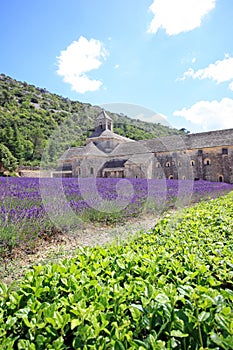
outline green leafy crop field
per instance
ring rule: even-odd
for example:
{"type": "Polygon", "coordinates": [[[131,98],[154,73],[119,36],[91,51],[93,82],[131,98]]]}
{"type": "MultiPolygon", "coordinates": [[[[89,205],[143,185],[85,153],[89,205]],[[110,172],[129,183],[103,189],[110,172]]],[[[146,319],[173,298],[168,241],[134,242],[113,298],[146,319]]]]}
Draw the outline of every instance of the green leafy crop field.
{"type": "Polygon", "coordinates": [[[79,249],[75,258],[64,260],[59,263],[45,266],[36,266],[28,273],[23,281],[9,287],[1,283],[0,290],[0,349],[136,349],[233,349],[233,219],[233,193],[225,196],[198,204],[173,215],[167,215],[159,221],[155,228],[147,232],[141,232],[132,239],[117,245],[79,249]]]}

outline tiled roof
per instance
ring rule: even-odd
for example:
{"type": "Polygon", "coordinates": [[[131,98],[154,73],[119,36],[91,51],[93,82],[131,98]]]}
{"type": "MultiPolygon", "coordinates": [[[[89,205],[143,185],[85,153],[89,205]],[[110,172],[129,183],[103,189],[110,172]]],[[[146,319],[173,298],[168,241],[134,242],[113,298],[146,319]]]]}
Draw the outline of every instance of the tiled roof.
{"type": "Polygon", "coordinates": [[[148,151],[153,152],[160,152],[178,150],[183,150],[187,149],[187,146],[183,137],[179,135],[172,135],[172,136],[157,138],[144,141],[139,141],[148,151]]]}
{"type": "Polygon", "coordinates": [[[220,130],[207,132],[192,134],[187,135],[187,144],[189,148],[199,148],[212,147],[216,147],[220,146],[221,147],[233,145],[233,129],[228,129],[224,130],[220,130]]]}
{"type": "Polygon", "coordinates": [[[66,150],[63,154],[58,160],[59,161],[61,161],[71,159],[75,157],[79,157],[83,155],[85,152],[85,147],[70,147],[70,148],[66,150]]]}
{"type": "Polygon", "coordinates": [[[89,155],[100,156],[104,156],[105,154],[100,150],[91,142],[90,142],[86,145],[88,146],[80,147],[72,147],[70,148],[66,151],[64,153],[58,160],[58,162],[64,161],[65,160],[67,161],[72,159],[73,158],[83,157],[89,155]]]}
{"type": "Polygon", "coordinates": [[[132,156],[127,160],[126,164],[144,164],[148,162],[149,160],[153,158],[152,154],[150,153],[145,154],[141,153],[143,154],[136,154],[132,156]]]}
{"type": "Polygon", "coordinates": [[[85,148],[85,154],[83,155],[88,155],[101,156],[105,156],[105,153],[100,150],[100,149],[95,146],[93,142],[89,142],[85,148]]]}
{"type": "Polygon", "coordinates": [[[108,120],[112,121],[112,120],[107,113],[103,110],[102,110],[98,116],[97,115],[96,120],[103,119],[104,118],[108,120]]]}
{"type": "Polygon", "coordinates": [[[97,138],[111,139],[115,139],[127,141],[132,141],[132,140],[128,138],[117,134],[109,130],[100,131],[102,130],[98,131],[96,131],[88,138],[90,139],[95,138],[99,137],[97,138]]]}
{"type": "Polygon", "coordinates": [[[148,148],[149,151],[154,152],[177,151],[182,150],[195,149],[199,149],[211,147],[220,147],[229,146],[233,144],[233,129],[228,129],[226,130],[222,130],[212,131],[200,133],[190,134],[182,136],[180,135],[176,135],[165,137],[158,138],[144,141],[139,141],[144,147],[148,148]]]}
{"type": "Polygon", "coordinates": [[[146,153],[148,149],[141,143],[136,141],[132,141],[132,140],[129,142],[127,142],[119,144],[113,151],[111,154],[111,156],[120,156],[126,154],[126,155],[130,155],[137,154],[146,153]]]}
{"type": "MultiPolygon", "coordinates": [[[[193,149],[201,149],[211,147],[225,147],[233,145],[233,129],[228,129],[226,130],[221,130],[185,135],[183,136],[179,135],[175,135],[142,141],[137,141],[131,140],[107,130],[103,131],[100,138],[107,139],[123,140],[126,142],[122,142],[108,155],[111,157],[120,157],[129,156],[130,160],[139,162],[151,152],[159,153],[157,152],[178,151],[193,149]]],[[[106,154],[96,147],[91,141],[84,147],[71,147],[59,158],[58,162],[67,161],[73,158],[81,158],[85,156],[106,156],[106,154]]]]}

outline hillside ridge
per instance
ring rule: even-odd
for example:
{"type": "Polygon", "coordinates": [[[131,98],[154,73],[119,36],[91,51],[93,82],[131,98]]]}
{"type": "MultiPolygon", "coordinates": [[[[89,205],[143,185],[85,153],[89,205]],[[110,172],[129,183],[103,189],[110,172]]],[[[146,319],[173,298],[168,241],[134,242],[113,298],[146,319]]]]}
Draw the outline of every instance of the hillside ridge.
{"type": "MultiPolygon", "coordinates": [[[[10,164],[26,165],[35,166],[40,164],[41,158],[47,144],[51,136],[56,137],[59,142],[48,147],[48,153],[46,156],[50,162],[55,162],[65,149],[72,146],[81,146],[85,144],[86,138],[90,135],[93,130],[95,116],[101,111],[101,107],[69,99],[50,92],[45,88],[40,88],[25,82],[18,81],[4,74],[0,74],[0,163],[3,163],[3,159],[7,158],[10,164]]],[[[136,140],[143,140],[175,134],[185,134],[182,131],[159,124],[152,123],[130,118],[125,115],[108,112],[114,123],[114,132],[123,136],[136,140]]]]}

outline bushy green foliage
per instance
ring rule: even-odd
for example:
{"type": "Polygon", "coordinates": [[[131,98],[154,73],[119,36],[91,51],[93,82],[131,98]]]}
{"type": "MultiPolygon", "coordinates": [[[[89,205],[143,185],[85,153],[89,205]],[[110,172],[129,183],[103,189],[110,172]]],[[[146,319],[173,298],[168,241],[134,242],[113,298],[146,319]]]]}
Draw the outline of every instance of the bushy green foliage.
{"type": "Polygon", "coordinates": [[[4,168],[10,172],[12,172],[16,170],[17,164],[17,160],[12,154],[10,151],[4,144],[0,143],[0,162],[3,166],[4,168]]]}
{"type": "Polygon", "coordinates": [[[148,232],[141,232],[129,242],[111,246],[79,249],[75,258],[46,266],[35,266],[33,270],[28,272],[24,280],[16,290],[9,288],[2,284],[0,288],[0,342],[3,349],[133,349],[192,349],[232,349],[233,339],[233,235],[233,197],[232,193],[224,197],[199,204],[173,216],[168,215],[159,221],[155,228],[148,232]]]}
{"type": "MultiPolygon", "coordinates": [[[[76,101],[72,101],[66,98],[50,93],[46,89],[38,88],[29,84],[17,81],[6,75],[0,73],[0,143],[3,143],[11,152],[21,165],[34,165],[39,164],[47,142],[52,135],[56,138],[57,142],[51,144],[48,149],[47,161],[55,160],[70,146],[80,146],[85,144],[86,137],[93,131],[94,121],[95,116],[100,112],[100,108],[94,107],[89,104],[76,101]],[[58,126],[62,124],[62,128],[57,130],[58,126]],[[56,129],[55,136],[53,134],[56,129]]],[[[180,133],[179,131],[159,124],[149,123],[132,119],[118,114],[108,113],[118,125],[116,131],[122,135],[138,140],[180,133]]]]}

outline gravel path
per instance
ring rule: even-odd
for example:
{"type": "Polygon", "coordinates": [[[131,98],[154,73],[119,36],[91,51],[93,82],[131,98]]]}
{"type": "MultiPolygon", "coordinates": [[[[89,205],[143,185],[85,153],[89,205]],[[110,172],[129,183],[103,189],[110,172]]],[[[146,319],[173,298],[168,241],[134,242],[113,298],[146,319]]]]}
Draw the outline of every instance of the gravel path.
{"type": "Polygon", "coordinates": [[[57,261],[62,258],[71,258],[80,246],[89,246],[102,245],[114,242],[114,243],[118,244],[123,240],[139,231],[146,231],[154,227],[157,221],[156,217],[152,215],[146,215],[142,217],[132,218],[127,221],[128,222],[116,224],[113,226],[104,226],[100,224],[96,224],[84,223],[80,229],[74,232],[63,234],[58,234],[53,237],[46,239],[38,239],[32,251],[28,253],[25,249],[18,248],[14,251],[13,258],[8,260],[5,265],[0,267],[0,280],[8,284],[17,279],[23,277],[26,270],[34,265],[41,264],[45,264],[57,261]]]}

